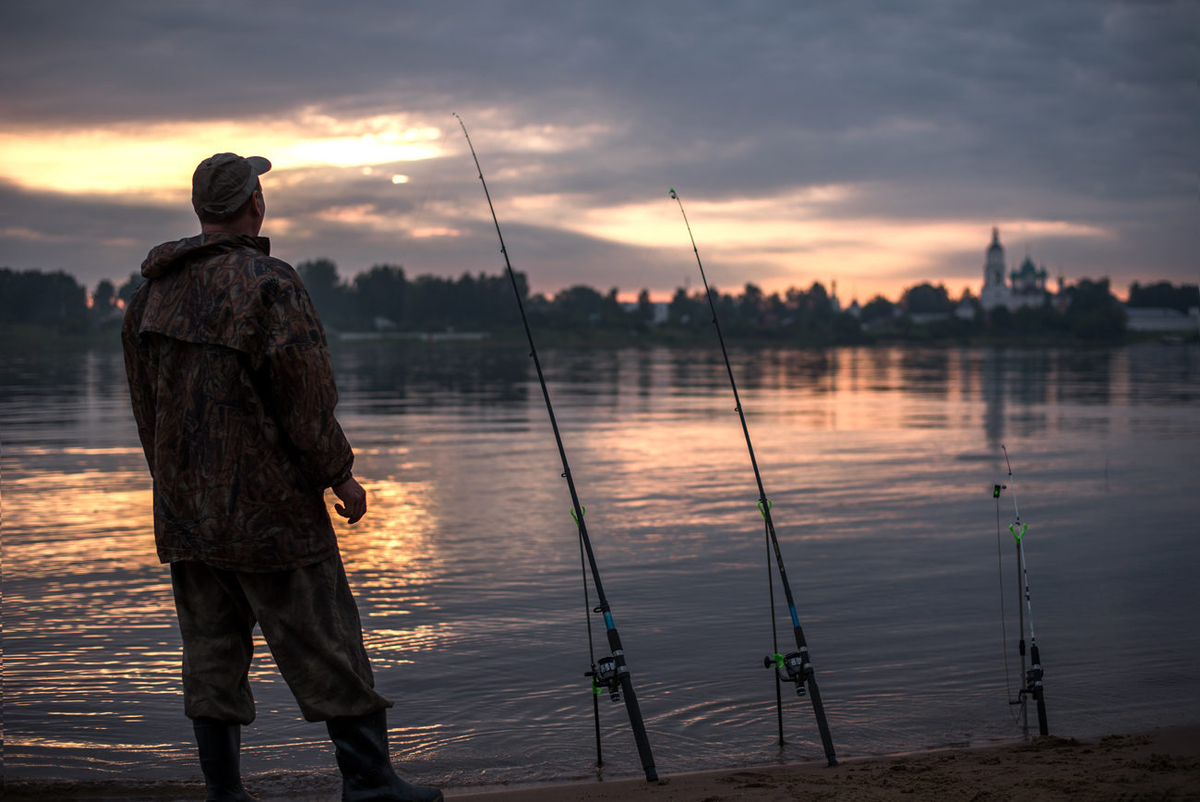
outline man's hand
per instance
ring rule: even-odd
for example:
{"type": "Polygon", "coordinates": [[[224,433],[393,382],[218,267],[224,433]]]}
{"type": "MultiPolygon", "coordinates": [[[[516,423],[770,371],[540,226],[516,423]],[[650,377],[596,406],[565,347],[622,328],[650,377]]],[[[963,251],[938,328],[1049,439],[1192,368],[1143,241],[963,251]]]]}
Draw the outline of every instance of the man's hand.
{"type": "Polygon", "coordinates": [[[354,524],[364,516],[367,510],[366,490],[352,477],[343,483],[331,488],[343,504],[335,504],[335,511],[342,517],[347,518],[349,524],[354,524]]]}

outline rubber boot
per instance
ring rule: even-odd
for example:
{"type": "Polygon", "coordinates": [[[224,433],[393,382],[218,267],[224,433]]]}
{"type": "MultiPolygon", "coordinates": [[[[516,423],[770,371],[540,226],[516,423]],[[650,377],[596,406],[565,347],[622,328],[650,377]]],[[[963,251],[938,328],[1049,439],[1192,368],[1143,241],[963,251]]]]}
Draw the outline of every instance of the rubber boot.
{"type": "Polygon", "coordinates": [[[202,771],[205,778],[207,790],[206,802],[258,802],[257,798],[246,792],[241,783],[239,751],[240,747],[240,724],[227,722],[207,717],[196,717],[193,722],[202,771]]]}
{"type": "Polygon", "coordinates": [[[444,799],[441,791],[435,787],[410,784],[396,775],[391,766],[387,741],[386,712],[381,710],[364,716],[331,718],[326,723],[330,736],[336,748],[336,758],[343,777],[343,802],[440,802],[444,799]]]}

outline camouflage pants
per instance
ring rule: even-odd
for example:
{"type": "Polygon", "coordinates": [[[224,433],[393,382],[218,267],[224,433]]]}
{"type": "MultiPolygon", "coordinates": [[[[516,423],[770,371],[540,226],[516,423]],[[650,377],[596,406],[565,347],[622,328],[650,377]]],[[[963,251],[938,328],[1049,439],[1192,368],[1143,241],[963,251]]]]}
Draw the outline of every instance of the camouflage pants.
{"type": "Polygon", "coordinates": [[[323,721],[333,717],[366,715],[393,705],[374,690],[373,676],[363,643],[358,612],[339,555],[295,570],[259,573],[221,570],[193,560],[171,563],[172,582],[183,644],[183,678],[185,714],[191,718],[202,716],[248,725],[255,717],[255,706],[247,677],[253,653],[252,630],[257,622],[280,671],[308,721],[323,721]]]}

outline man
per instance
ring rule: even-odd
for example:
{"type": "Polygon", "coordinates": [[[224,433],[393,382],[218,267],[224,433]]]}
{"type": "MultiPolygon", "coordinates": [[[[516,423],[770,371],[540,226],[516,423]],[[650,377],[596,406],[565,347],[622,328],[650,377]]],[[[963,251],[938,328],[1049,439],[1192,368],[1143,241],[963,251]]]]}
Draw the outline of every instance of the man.
{"type": "Polygon", "coordinates": [[[367,511],[366,493],[352,475],[353,453],[334,414],[337,396],[325,335],[313,305],[293,267],[269,256],[269,241],[259,236],[266,210],[259,176],[271,169],[267,159],[223,153],[202,161],[193,175],[192,204],[201,222],[201,235],[154,247],[141,267],[145,280],[131,299],[124,321],[122,340],[134,414],[153,481],[154,526],[158,557],[169,564],[183,644],[184,709],[193,724],[209,800],[254,800],[242,787],[239,765],[240,727],[256,717],[248,679],[254,624],[258,624],[306,720],[326,722],[343,777],[343,800],[442,800],[437,788],[412,785],[395,776],[388,755],[385,710],[393,704],[376,692],[357,613],[324,499],[324,488],[333,488],[336,512],[353,526],[367,511]]]}

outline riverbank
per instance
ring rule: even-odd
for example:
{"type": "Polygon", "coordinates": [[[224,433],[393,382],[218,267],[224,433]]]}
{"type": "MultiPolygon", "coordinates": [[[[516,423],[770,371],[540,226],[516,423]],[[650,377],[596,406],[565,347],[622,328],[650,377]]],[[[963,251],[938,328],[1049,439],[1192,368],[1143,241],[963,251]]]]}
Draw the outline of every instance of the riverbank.
{"type": "MultiPolygon", "coordinates": [[[[1089,349],[1151,343],[1175,345],[1196,344],[1200,339],[1196,332],[1172,333],[1128,331],[1109,337],[1078,337],[1066,333],[1028,332],[1022,331],[953,333],[933,331],[919,326],[906,331],[858,332],[852,337],[836,338],[767,332],[757,334],[729,333],[724,337],[729,346],[745,349],[761,348],[768,349],[790,348],[816,350],[849,347],[893,347],[1070,348],[1089,349]]],[[[708,329],[698,330],[661,327],[641,331],[596,328],[548,329],[534,335],[544,346],[580,349],[605,349],[655,347],[712,349],[714,342],[708,329]]],[[[513,328],[496,331],[409,331],[326,331],[332,348],[370,347],[382,343],[397,347],[435,344],[444,348],[463,345],[526,349],[525,331],[513,328]]],[[[0,350],[43,348],[120,348],[120,331],[117,325],[69,330],[46,325],[0,323],[0,350]]]]}
{"type": "MultiPolygon", "coordinates": [[[[666,776],[654,784],[641,779],[480,789],[465,787],[444,789],[447,801],[462,802],[610,802],[625,800],[652,802],[781,802],[798,799],[834,799],[844,802],[873,802],[887,800],[1014,800],[1046,802],[1057,800],[1200,799],[1200,725],[1128,735],[1111,735],[1094,742],[1053,736],[997,747],[945,750],[878,757],[844,757],[834,769],[817,762],[719,770],[666,776]]],[[[146,783],[109,781],[89,783],[51,782],[9,783],[4,798],[158,802],[198,799],[204,795],[199,783],[146,783]]],[[[296,773],[247,778],[246,786],[264,802],[294,801],[331,802],[339,798],[336,776],[296,773]]]]}

